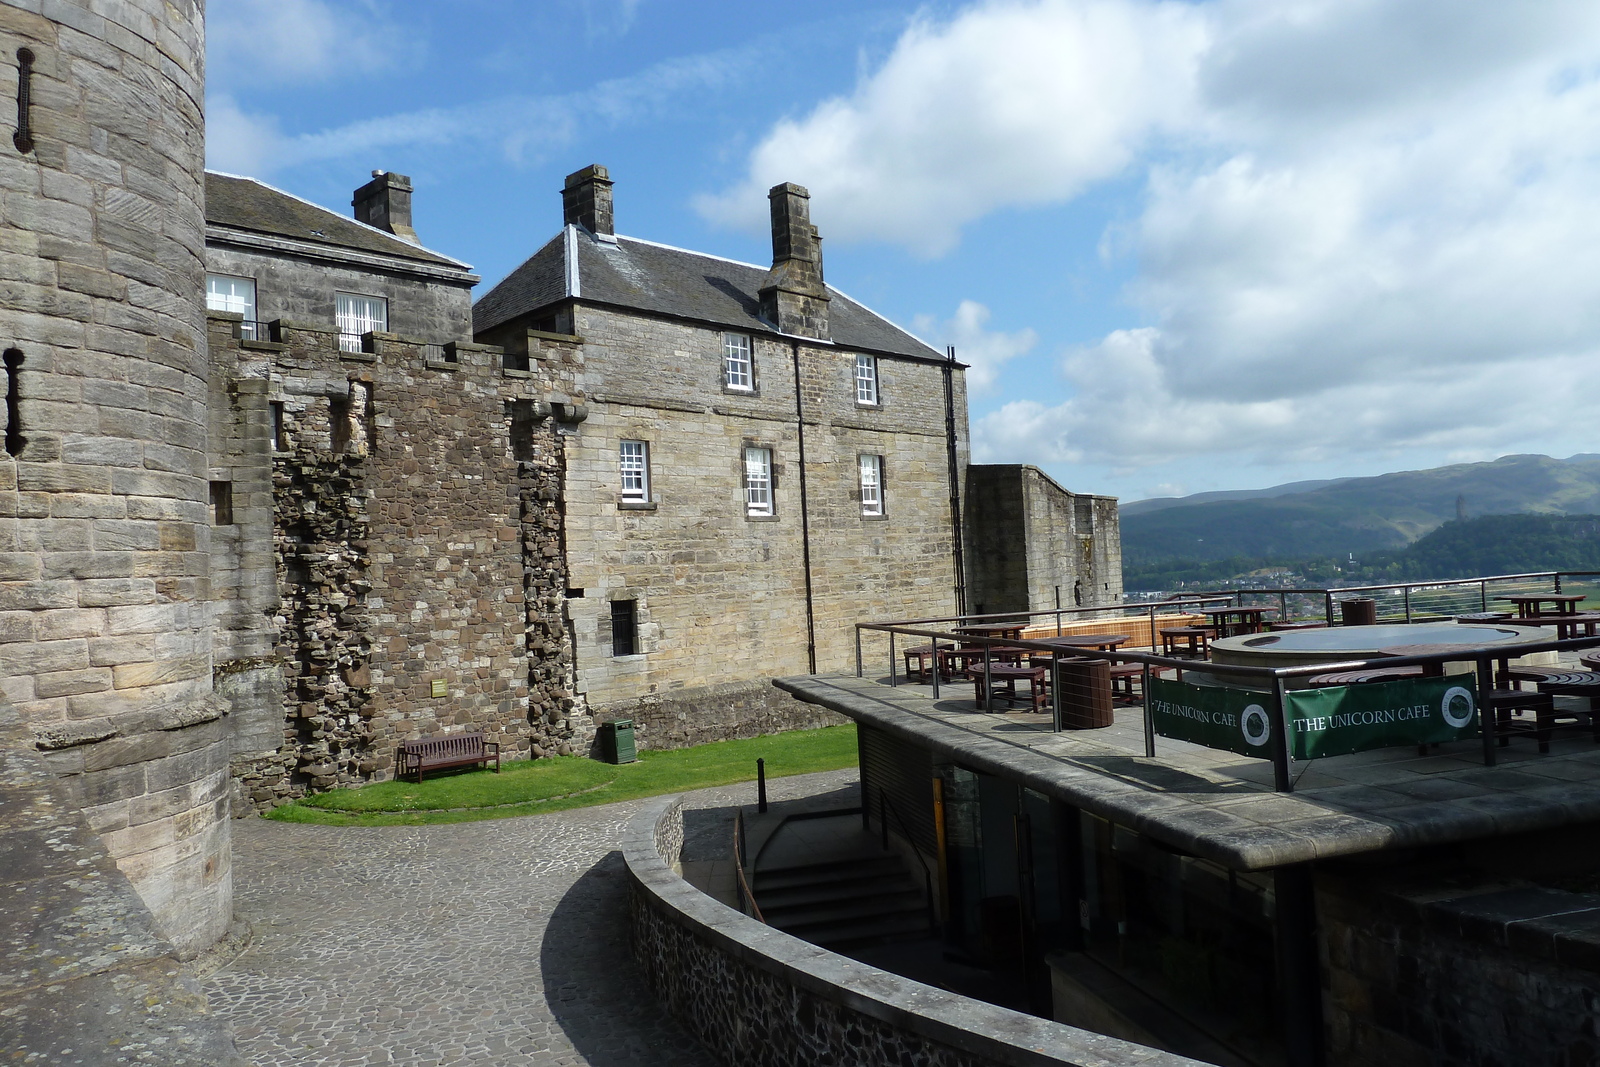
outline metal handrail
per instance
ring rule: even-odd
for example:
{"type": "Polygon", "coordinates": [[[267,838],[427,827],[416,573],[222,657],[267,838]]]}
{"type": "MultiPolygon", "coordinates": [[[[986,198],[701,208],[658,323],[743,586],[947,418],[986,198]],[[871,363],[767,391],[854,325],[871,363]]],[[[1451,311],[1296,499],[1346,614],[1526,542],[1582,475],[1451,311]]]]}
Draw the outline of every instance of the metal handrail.
{"type": "Polygon", "coordinates": [[[925,896],[929,919],[929,931],[937,929],[938,919],[933,890],[933,880],[928,866],[898,810],[888,798],[886,791],[880,785],[879,794],[880,807],[879,816],[882,847],[887,850],[888,825],[884,815],[885,811],[892,812],[903,836],[910,846],[923,871],[925,883],[925,896]]]}
{"type": "Polygon", "coordinates": [[[748,904],[750,914],[760,922],[766,923],[747,880],[744,869],[745,845],[745,829],[742,809],[737,809],[735,815],[733,850],[736,863],[736,877],[741,897],[741,904],[748,904]]]}
{"type": "MultiPolygon", "coordinates": [[[[1480,663],[1480,689],[1494,688],[1481,666],[1491,661],[1549,651],[1575,651],[1600,647],[1600,636],[1561,639],[1527,641],[1498,647],[1465,645],[1443,652],[1417,656],[1372,658],[1279,667],[1234,665],[1207,661],[1199,668],[1194,660],[1122,650],[1103,652],[1091,648],[1073,649],[1075,658],[1132,663],[1190,671],[1201,670],[1210,675],[1256,680],[1261,687],[1270,690],[1272,735],[1270,757],[1274,766],[1274,784],[1277,792],[1293,791],[1285,715],[1287,682],[1298,677],[1383,666],[1390,667],[1439,664],[1472,660],[1480,663]]],[[[935,651],[934,698],[938,697],[937,651],[940,640],[985,648],[985,674],[990,660],[987,650],[997,647],[1035,650],[1058,656],[1061,648],[1041,640],[1022,638],[997,638],[890,623],[856,623],[858,651],[862,630],[890,633],[891,675],[895,668],[892,636],[896,634],[932,639],[935,651]]],[[[1496,757],[1489,742],[1494,728],[1480,700],[1480,720],[1483,724],[1485,765],[1493,765],[1496,757]]],[[[1145,701],[1146,757],[1155,757],[1152,709],[1148,697],[1145,701]]],[[[858,677],[863,677],[861,661],[858,656],[858,677]]],[[[986,691],[993,693],[986,677],[986,691]]]]}

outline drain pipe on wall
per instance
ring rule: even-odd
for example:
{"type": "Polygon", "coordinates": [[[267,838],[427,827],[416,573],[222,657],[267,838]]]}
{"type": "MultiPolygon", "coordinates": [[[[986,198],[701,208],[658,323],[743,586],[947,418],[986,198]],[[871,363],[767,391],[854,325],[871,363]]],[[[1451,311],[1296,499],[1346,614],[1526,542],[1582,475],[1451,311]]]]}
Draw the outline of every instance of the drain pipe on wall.
{"type": "Polygon", "coordinates": [[[810,674],[817,674],[812,570],[810,549],[808,499],[803,404],[799,346],[798,341],[791,341],[793,363],[799,459],[799,480],[803,563],[805,587],[808,662],[810,674]]]}

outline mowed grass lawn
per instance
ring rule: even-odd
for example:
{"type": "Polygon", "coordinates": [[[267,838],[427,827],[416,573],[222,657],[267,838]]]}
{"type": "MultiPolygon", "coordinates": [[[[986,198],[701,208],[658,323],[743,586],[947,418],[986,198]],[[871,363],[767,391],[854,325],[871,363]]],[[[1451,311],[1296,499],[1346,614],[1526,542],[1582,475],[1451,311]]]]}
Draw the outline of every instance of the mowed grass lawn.
{"type": "Polygon", "coordinates": [[[613,765],[575,756],[504,762],[501,773],[492,770],[444,771],[420,784],[410,781],[388,781],[356,789],[333,790],[279,807],[264,816],[279,821],[345,826],[417,825],[451,823],[536,814],[754,780],[757,758],[765,759],[768,778],[853,767],[857,761],[856,726],[849,724],[715,743],[664,752],[642,751],[636,764],[613,765]]]}

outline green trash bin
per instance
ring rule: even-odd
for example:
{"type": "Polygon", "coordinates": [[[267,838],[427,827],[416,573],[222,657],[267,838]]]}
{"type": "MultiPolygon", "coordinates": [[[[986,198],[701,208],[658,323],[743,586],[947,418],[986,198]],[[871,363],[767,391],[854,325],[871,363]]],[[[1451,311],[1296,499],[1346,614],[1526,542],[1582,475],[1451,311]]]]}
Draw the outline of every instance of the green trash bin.
{"type": "Polygon", "coordinates": [[[637,759],[633,722],[629,719],[620,719],[599,724],[600,755],[603,761],[614,764],[634,763],[637,759]]]}

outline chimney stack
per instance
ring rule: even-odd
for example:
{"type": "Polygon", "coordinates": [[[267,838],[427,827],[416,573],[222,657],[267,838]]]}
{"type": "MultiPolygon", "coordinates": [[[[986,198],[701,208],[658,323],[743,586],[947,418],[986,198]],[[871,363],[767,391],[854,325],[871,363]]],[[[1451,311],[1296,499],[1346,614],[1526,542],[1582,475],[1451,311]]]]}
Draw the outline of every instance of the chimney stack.
{"type": "Polygon", "coordinates": [[[420,245],[420,241],[412,225],[412,185],[409,176],[374,169],[371,181],[355,191],[352,206],[357,220],[393,234],[411,243],[420,245]]]}
{"type": "Polygon", "coordinates": [[[606,166],[591,165],[566,177],[562,192],[564,225],[579,225],[598,238],[614,239],[612,185],[606,166]]]}
{"type": "Polygon", "coordinates": [[[761,314],[782,332],[821,339],[829,339],[828,306],[830,296],[823,281],[819,233],[809,220],[809,192],[803,187],[790,182],[772,188],[769,193],[773,242],[773,264],[759,291],[761,314]]]}

